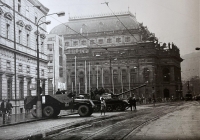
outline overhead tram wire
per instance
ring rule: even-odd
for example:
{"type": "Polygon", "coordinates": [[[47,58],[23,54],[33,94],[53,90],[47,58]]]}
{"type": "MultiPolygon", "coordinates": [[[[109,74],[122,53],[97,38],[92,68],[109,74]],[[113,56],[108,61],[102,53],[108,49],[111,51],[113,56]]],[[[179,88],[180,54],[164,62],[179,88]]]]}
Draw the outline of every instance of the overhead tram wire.
{"type": "Polygon", "coordinates": [[[133,35],[132,34],[129,30],[124,24],[118,17],[111,9],[108,4],[110,2],[105,2],[100,4],[106,4],[107,6],[115,17],[119,20],[118,21],[122,22],[121,23],[130,34],[132,36],[136,39],[137,42],[136,43],[138,42],[137,38],[133,35]]]}

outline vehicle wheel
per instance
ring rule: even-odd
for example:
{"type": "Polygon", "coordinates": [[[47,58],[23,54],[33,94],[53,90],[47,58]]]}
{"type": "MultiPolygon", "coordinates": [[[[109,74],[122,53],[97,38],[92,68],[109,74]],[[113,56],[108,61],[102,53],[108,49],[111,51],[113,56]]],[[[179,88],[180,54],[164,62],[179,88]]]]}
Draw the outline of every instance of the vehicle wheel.
{"type": "Polygon", "coordinates": [[[99,112],[100,110],[100,105],[96,105],[94,109],[94,112],[99,112]]]}
{"type": "Polygon", "coordinates": [[[60,113],[60,109],[55,109],[55,111],[53,115],[55,117],[57,117],[60,113]]]}
{"type": "Polygon", "coordinates": [[[45,106],[43,109],[43,115],[46,117],[50,117],[54,116],[55,111],[53,107],[51,106],[45,106]]]}
{"type": "Polygon", "coordinates": [[[37,118],[36,111],[36,109],[31,109],[30,111],[33,117],[36,118],[37,118]]]}
{"type": "Polygon", "coordinates": [[[111,105],[107,105],[106,107],[106,111],[111,112],[113,111],[113,109],[111,105]]]}
{"type": "Polygon", "coordinates": [[[90,114],[90,110],[88,106],[86,105],[81,105],[80,107],[79,105],[78,112],[81,117],[89,116],[88,115],[90,114]]]}
{"type": "Polygon", "coordinates": [[[93,112],[93,108],[90,108],[90,112],[89,112],[88,116],[92,116],[91,115],[93,112]]]}
{"type": "Polygon", "coordinates": [[[122,109],[122,105],[118,104],[116,107],[116,111],[121,111],[122,109]]]}

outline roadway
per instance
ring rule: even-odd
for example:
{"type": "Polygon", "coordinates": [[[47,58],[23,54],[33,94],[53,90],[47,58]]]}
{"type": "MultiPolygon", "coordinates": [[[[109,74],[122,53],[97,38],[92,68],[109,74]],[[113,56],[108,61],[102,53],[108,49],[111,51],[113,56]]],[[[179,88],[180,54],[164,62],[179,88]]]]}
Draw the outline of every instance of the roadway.
{"type": "Polygon", "coordinates": [[[106,112],[106,115],[100,115],[100,113],[94,113],[89,117],[81,117],[77,114],[68,116],[63,116],[56,119],[52,119],[42,120],[26,123],[9,126],[1,127],[0,130],[0,139],[66,139],[73,140],[80,139],[142,139],[200,139],[200,135],[198,131],[200,127],[200,121],[199,102],[194,101],[192,102],[172,102],[165,104],[158,104],[154,107],[151,105],[141,105],[137,107],[137,111],[132,111],[128,110],[124,112],[106,112]]]}

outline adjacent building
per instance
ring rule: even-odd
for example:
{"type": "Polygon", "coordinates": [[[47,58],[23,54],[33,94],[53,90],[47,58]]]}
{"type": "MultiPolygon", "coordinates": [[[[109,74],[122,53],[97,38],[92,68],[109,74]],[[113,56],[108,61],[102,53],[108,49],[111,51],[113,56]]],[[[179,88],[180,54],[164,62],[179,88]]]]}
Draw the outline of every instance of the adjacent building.
{"type": "MultiPolygon", "coordinates": [[[[181,92],[182,88],[181,79],[181,69],[180,64],[183,60],[180,56],[179,50],[175,44],[171,43],[165,44],[167,43],[160,44],[154,34],[149,31],[147,27],[137,21],[135,15],[129,12],[123,12],[125,13],[120,13],[89,16],[85,17],[73,17],[69,18],[69,22],[57,26],[52,29],[51,33],[64,37],[66,60],[67,89],[81,93],[89,93],[91,89],[99,89],[103,87],[107,92],[112,92],[116,94],[126,91],[144,84],[147,86],[132,92],[138,97],[152,98],[152,93],[155,93],[156,98],[179,98],[182,96],[181,92]]],[[[129,93],[123,96],[125,98],[129,97],[129,93]]]]}
{"type": "Polygon", "coordinates": [[[62,90],[66,90],[66,56],[64,53],[64,44],[62,35],[61,37],[55,34],[48,34],[45,41],[47,46],[48,72],[48,94],[52,95],[55,94],[58,89],[62,90]]]}
{"type": "MultiPolygon", "coordinates": [[[[42,94],[47,94],[48,90],[47,79],[48,75],[47,70],[47,57],[46,53],[47,49],[45,43],[44,43],[46,31],[46,24],[39,25],[39,32],[37,32],[37,27],[36,25],[40,17],[44,16],[48,13],[49,9],[44,6],[37,0],[1,0],[0,3],[0,100],[5,99],[9,99],[14,106],[13,113],[24,113],[24,99],[26,96],[37,95],[36,91],[37,75],[37,55],[36,51],[37,47],[37,35],[39,35],[39,40],[38,40],[40,52],[39,57],[40,69],[40,77],[42,90],[42,94]]],[[[47,21],[45,17],[40,20],[41,22],[47,21]]]]}

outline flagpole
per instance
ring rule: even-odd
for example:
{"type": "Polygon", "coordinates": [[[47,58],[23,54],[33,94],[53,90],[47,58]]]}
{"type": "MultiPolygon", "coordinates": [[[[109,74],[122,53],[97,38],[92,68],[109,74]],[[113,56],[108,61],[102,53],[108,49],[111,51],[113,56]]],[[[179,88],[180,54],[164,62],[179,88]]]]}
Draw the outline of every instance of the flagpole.
{"type": "Polygon", "coordinates": [[[130,95],[131,97],[130,85],[130,70],[129,72],[129,87],[130,95]]]}
{"type": "Polygon", "coordinates": [[[103,79],[104,81],[103,76],[103,67],[102,70],[102,86],[104,89],[103,79]]]}
{"type": "Polygon", "coordinates": [[[86,60],[85,62],[85,93],[87,93],[87,76],[86,73],[87,75],[86,66],[86,60]]]}
{"type": "Polygon", "coordinates": [[[72,83],[72,93],[73,91],[73,81],[72,83]]]}
{"type": "Polygon", "coordinates": [[[90,82],[90,61],[89,64],[89,94],[90,92],[90,88],[91,90],[90,85],[91,87],[90,82]]]}
{"type": "Polygon", "coordinates": [[[75,91],[77,91],[77,87],[76,82],[77,78],[76,80],[77,77],[76,76],[76,55],[75,57],[75,91]]]}
{"type": "Polygon", "coordinates": [[[97,90],[98,88],[98,64],[97,66],[97,90]]]}
{"type": "Polygon", "coordinates": [[[113,74],[113,69],[112,71],[112,82],[113,86],[112,84],[113,90],[113,95],[114,93],[114,87],[113,74]]]}

